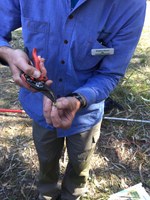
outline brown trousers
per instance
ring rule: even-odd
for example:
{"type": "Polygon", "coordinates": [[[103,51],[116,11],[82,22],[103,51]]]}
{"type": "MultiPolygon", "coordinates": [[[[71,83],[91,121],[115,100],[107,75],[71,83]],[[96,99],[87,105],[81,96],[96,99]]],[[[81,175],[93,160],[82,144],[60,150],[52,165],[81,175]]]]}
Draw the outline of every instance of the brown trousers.
{"type": "Polygon", "coordinates": [[[61,193],[61,198],[67,200],[74,200],[78,198],[76,197],[82,196],[85,192],[85,185],[89,174],[89,170],[91,158],[100,135],[100,131],[101,121],[97,124],[90,130],[70,136],[66,137],[66,145],[69,159],[67,167],[62,182],[61,192],[57,184],[59,179],[59,160],[61,156],[64,144],[64,138],[57,138],[56,130],[51,131],[40,126],[37,123],[33,122],[33,137],[35,145],[38,155],[40,167],[39,181],[38,185],[38,189],[41,194],[46,195],[51,197],[55,197],[60,191],[61,193]]]}

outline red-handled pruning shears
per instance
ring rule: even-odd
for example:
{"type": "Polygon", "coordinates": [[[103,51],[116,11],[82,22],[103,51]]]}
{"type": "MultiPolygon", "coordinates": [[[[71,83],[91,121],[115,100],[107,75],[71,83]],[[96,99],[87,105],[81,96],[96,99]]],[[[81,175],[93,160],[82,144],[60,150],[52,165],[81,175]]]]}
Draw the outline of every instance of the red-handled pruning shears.
{"type": "Polygon", "coordinates": [[[37,50],[35,47],[32,52],[33,63],[34,63],[35,68],[41,72],[41,74],[39,78],[35,78],[31,77],[24,73],[21,76],[22,78],[29,86],[42,93],[50,99],[53,103],[54,104],[56,104],[56,98],[53,92],[49,87],[49,86],[45,84],[48,79],[46,75],[46,70],[42,69],[40,64],[40,60],[38,56],[37,55],[37,50]]]}

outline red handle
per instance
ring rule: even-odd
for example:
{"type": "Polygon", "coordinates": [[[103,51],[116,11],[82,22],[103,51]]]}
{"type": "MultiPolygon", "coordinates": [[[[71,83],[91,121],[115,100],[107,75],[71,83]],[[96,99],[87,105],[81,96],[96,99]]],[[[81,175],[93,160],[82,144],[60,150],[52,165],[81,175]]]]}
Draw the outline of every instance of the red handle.
{"type": "Polygon", "coordinates": [[[1,112],[4,113],[8,113],[6,112],[13,113],[25,113],[25,111],[23,110],[14,109],[10,109],[0,108],[0,114],[1,112]]]}
{"type": "Polygon", "coordinates": [[[37,49],[35,48],[33,48],[32,52],[32,56],[34,63],[35,66],[37,70],[41,71],[40,68],[40,61],[37,55],[37,49]]]}
{"type": "Polygon", "coordinates": [[[35,68],[41,72],[41,76],[38,78],[36,79],[39,81],[47,81],[48,79],[46,75],[46,70],[45,69],[41,69],[40,62],[40,61],[37,54],[37,49],[35,48],[33,48],[32,52],[32,56],[34,63],[35,68]]]}

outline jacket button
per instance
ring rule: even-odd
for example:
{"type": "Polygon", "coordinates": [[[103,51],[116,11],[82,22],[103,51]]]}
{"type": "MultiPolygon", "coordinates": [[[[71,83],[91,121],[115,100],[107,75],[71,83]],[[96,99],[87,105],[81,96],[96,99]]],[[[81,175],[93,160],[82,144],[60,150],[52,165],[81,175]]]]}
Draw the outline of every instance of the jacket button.
{"type": "Polygon", "coordinates": [[[59,80],[59,82],[62,82],[63,81],[61,77],[59,80]]]}
{"type": "Polygon", "coordinates": [[[63,60],[61,60],[61,64],[65,64],[65,61],[63,60]]]}
{"type": "Polygon", "coordinates": [[[68,44],[68,40],[64,40],[64,43],[67,44],[68,44]]]}
{"type": "Polygon", "coordinates": [[[73,14],[69,15],[69,19],[73,19],[73,15],[71,15],[73,14]]]}

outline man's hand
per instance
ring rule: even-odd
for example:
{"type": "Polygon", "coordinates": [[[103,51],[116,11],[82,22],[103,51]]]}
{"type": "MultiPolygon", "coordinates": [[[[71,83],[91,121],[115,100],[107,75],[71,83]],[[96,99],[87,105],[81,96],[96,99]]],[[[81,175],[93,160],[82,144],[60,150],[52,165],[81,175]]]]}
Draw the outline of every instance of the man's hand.
{"type": "MultiPolygon", "coordinates": [[[[1,47],[0,50],[0,57],[6,61],[10,67],[12,73],[13,79],[17,85],[28,88],[29,89],[27,85],[21,78],[21,72],[25,72],[24,73],[35,78],[39,78],[40,76],[40,72],[32,66],[31,62],[28,57],[26,53],[24,51],[17,49],[12,49],[8,47],[1,47]]],[[[41,58],[41,62],[42,64],[42,60],[41,58]]]]}
{"type": "Polygon", "coordinates": [[[58,99],[56,103],[56,106],[53,106],[52,102],[46,97],[44,97],[44,105],[43,103],[44,116],[48,124],[52,124],[55,128],[61,128],[66,129],[70,127],[77,111],[79,110],[80,106],[80,102],[74,97],[63,97],[58,99]]]}

